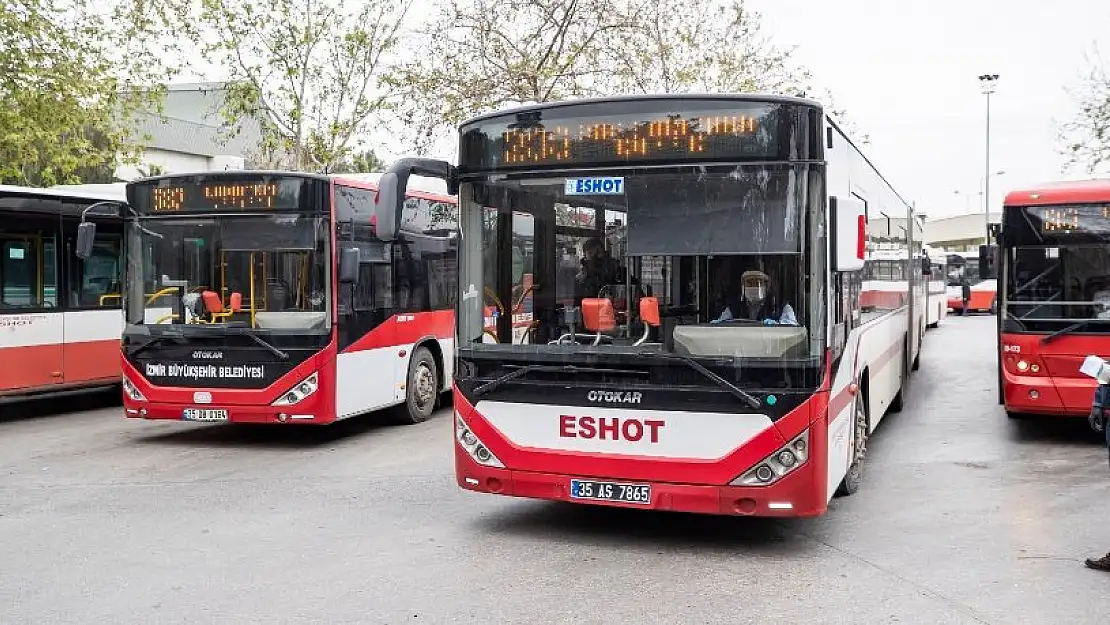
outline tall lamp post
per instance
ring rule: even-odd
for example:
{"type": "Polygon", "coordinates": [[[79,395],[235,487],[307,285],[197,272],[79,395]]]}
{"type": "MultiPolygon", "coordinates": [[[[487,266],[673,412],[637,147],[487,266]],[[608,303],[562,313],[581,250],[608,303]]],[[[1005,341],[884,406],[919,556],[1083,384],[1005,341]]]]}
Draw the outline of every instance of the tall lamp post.
{"type": "Polygon", "coordinates": [[[984,197],[985,241],[989,245],[990,222],[989,218],[990,196],[990,179],[991,175],[990,166],[990,99],[995,90],[999,74],[984,74],[979,76],[982,94],[986,95],[986,130],[985,153],[985,182],[984,197]]]}

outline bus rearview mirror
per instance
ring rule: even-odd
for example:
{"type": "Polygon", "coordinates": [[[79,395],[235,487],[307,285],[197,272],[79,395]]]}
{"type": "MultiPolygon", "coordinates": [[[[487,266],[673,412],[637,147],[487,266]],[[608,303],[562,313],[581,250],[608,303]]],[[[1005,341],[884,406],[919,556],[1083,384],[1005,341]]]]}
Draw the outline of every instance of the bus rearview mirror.
{"type": "Polygon", "coordinates": [[[75,253],[77,257],[84,260],[90,257],[93,251],[96,231],[96,225],[91,222],[83,222],[78,225],[75,253]]]}
{"type": "Polygon", "coordinates": [[[830,218],[833,234],[833,270],[838,272],[863,270],[866,253],[866,211],[863,203],[854,199],[834,197],[830,199],[830,218]]]}
{"type": "Polygon", "coordinates": [[[339,282],[345,284],[357,284],[359,275],[359,269],[361,258],[360,248],[354,247],[344,247],[341,252],[338,269],[339,277],[339,282]]]}
{"type": "Polygon", "coordinates": [[[398,175],[393,172],[387,172],[380,177],[378,184],[378,190],[375,200],[374,216],[375,222],[375,234],[378,239],[384,241],[393,241],[396,235],[397,215],[401,211],[404,194],[398,175]]]}

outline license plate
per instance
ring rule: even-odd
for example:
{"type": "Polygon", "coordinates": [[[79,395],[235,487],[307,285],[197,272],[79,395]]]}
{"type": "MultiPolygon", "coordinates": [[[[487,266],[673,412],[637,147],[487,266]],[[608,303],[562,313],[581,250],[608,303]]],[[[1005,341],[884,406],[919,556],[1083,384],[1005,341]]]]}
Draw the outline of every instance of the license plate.
{"type": "Polygon", "coordinates": [[[599,500],[648,505],[651,501],[650,493],[652,488],[648,485],[642,485],[580,480],[571,480],[570,494],[572,498],[577,499],[599,500]]]}
{"type": "Polygon", "coordinates": [[[223,409],[206,409],[188,408],[183,410],[183,419],[194,421],[224,421],[228,420],[228,411],[223,409]]]}

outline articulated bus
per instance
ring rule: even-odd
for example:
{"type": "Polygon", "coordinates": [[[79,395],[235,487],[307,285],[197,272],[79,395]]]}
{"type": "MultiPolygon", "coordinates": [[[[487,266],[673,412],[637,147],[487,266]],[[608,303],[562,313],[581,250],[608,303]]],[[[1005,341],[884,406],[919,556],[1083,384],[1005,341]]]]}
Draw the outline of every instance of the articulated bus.
{"type": "Polygon", "coordinates": [[[46,395],[54,396],[109,388],[121,382],[117,356],[122,323],[118,293],[122,274],[122,221],[118,216],[118,207],[125,201],[121,189],[92,192],[76,189],[46,189],[0,185],[0,403],[46,395]],[[73,252],[81,218],[100,226],[94,240],[89,240],[90,253],[80,260],[73,252]]]}
{"type": "Polygon", "coordinates": [[[214,422],[323,424],[395,405],[400,422],[424,422],[449,389],[453,362],[453,309],[457,288],[457,220],[455,198],[414,190],[405,197],[406,220],[388,243],[376,237],[373,216],[375,185],[360,179],[289,172],[231,171],[155,177],[129,183],[123,336],[115,342],[115,362],[122,363],[124,408],[127,417],[214,422]]]}
{"type": "Polygon", "coordinates": [[[946,282],[947,274],[947,255],[942,251],[925,246],[924,252],[929,262],[930,272],[927,285],[927,303],[926,322],[927,328],[936,328],[947,315],[949,305],[946,282]]]}
{"type": "Polygon", "coordinates": [[[969,312],[994,312],[997,301],[997,272],[994,257],[997,253],[997,245],[981,246],[977,252],[949,252],[947,256],[947,278],[948,308],[957,314],[962,314],[964,306],[962,296],[962,284],[965,279],[970,287],[970,297],[967,308],[969,312]]]}
{"type": "MultiPolygon", "coordinates": [[[[611,506],[737,515],[810,516],[823,514],[833,493],[851,494],[860,487],[866,441],[888,410],[900,410],[921,337],[915,318],[924,305],[912,295],[924,272],[905,281],[899,296],[865,311],[860,304],[869,213],[911,217],[913,211],[815,102],[799,98],[749,95],[621,97],[527,106],[471,119],[460,128],[459,165],[425,159],[402,159],[380,179],[377,220],[383,238],[405,215],[402,198],[410,175],[442,177],[459,196],[461,240],[454,400],[456,477],[459,487],[475,492],[611,506]],[[485,308],[516,301],[521,290],[531,291],[533,325],[525,335],[516,335],[503,309],[492,334],[485,331],[485,308]],[[528,254],[518,253],[516,234],[530,234],[528,254]]],[[[905,256],[908,265],[918,242],[910,235],[905,256]]]]}
{"type": "Polygon", "coordinates": [[[1009,415],[1034,414],[1083,417],[1089,414],[1095,381],[1078,371],[1086,355],[1110,357],[1110,179],[1097,180],[1053,183],[1009,192],[1004,202],[1000,243],[1000,276],[1002,308],[999,315],[999,399],[1009,415]]]}

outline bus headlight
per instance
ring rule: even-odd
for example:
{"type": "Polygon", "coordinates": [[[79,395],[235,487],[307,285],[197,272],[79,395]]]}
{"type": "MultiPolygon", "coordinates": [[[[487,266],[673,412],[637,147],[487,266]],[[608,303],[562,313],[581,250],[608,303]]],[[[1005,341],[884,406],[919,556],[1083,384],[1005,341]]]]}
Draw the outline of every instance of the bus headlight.
{"type": "Polygon", "coordinates": [[[457,412],[455,414],[455,422],[456,438],[459,445],[477,462],[485,466],[500,468],[504,468],[503,464],[480,440],[469,428],[457,412]]]}
{"type": "Polygon", "coordinates": [[[300,402],[315,393],[318,388],[318,372],[309,376],[282,394],[282,396],[271,404],[273,406],[283,406],[292,405],[300,402]]]}
{"type": "Polygon", "coordinates": [[[776,482],[786,475],[802,466],[808,458],[808,437],[809,433],[808,428],[784,446],[769,455],[744,474],[729,483],[733,486],[766,486],[776,482]]]}
{"type": "Polygon", "coordinates": [[[125,375],[122,379],[122,387],[124,392],[128,398],[134,401],[148,401],[145,397],[129,379],[125,375]]]}

